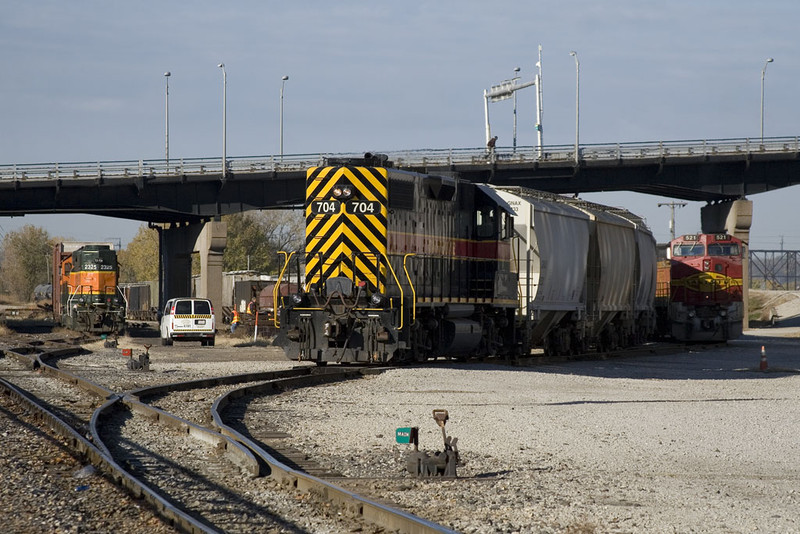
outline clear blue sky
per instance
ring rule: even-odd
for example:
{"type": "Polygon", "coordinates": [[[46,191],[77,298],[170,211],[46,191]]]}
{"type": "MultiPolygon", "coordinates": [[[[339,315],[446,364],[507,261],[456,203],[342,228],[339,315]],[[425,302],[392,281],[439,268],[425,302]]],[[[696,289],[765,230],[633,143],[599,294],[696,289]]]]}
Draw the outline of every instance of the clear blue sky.
{"type": "MultiPolygon", "coordinates": [[[[568,51],[577,50],[581,63],[580,143],[759,137],[761,73],[766,57],[774,57],[766,76],[765,136],[800,136],[800,111],[796,95],[800,73],[800,4],[796,0],[651,2],[639,0],[455,1],[382,2],[366,1],[270,1],[196,2],[34,1],[6,0],[0,10],[0,164],[164,158],[165,71],[170,71],[170,158],[221,155],[222,75],[216,64],[225,62],[228,77],[227,152],[230,157],[275,154],[279,148],[279,100],[281,77],[287,74],[284,108],[284,153],[301,153],[483,146],[483,89],[512,76],[516,66],[526,82],[534,76],[538,44],[543,46],[544,144],[570,144],[575,137],[575,63],[568,51]]],[[[797,209],[800,188],[755,195],[751,247],[800,249],[797,209]]],[[[52,235],[85,240],[120,238],[125,245],[141,223],[75,215],[0,218],[0,232],[10,232],[27,223],[45,227],[52,235]]],[[[627,208],[645,217],[660,242],[669,239],[669,209],[656,205],[669,199],[626,193],[586,195],[589,199],[627,208]]],[[[518,145],[535,145],[535,101],[532,87],[518,95],[518,145]]],[[[491,106],[492,126],[502,147],[512,143],[512,103],[508,100],[491,106]]],[[[699,231],[699,202],[677,211],[677,233],[699,231]]]]}

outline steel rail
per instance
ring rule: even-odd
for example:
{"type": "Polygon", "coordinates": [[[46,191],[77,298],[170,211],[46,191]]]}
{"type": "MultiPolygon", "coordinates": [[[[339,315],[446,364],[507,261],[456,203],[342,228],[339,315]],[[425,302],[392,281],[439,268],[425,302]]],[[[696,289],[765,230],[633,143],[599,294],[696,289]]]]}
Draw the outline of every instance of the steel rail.
{"type": "Polygon", "coordinates": [[[103,410],[108,410],[122,401],[122,397],[99,385],[52,366],[45,361],[51,358],[76,354],[84,350],[79,347],[60,349],[44,352],[34,357],[26,356],[27,347],[22,347],[22,351],[8,349],[2,352],[7,357],[11,357],[24,364],[33,370],[40,370],[44,373],[74,385],[94,395],[106,396],[106,402],[94,412],[89,423],[92,437],[92,441],[83,436],[69,424],[12,384],[0,378],[0,390],[27,406],[45,424],[57,434],[66,440],[67,447],[93,465],[136,498],[144,499],[162,519],[181,531],[193,534],[214,534],[218,532],[179,509],[148,488],[148,486],[131,475],[116,462],[99,439],[96,427],[98,416],[103,410]]]}
{"type": "Polygon", "coordinates": [[[276,379],[266,383],[233,390],[216,399],[212,406],[212,416],[221,433],[231,437],[245,445],[266,462],[270,470],[269,475],[284,485],[323,496],[332,504],[341,509],[388,530],[412,534],[456,534],[450,529],[414,515],[376,502],[307,473],[291,468],[278,460],[257,443],[225,423],[221,412],[236,399],[248,395],[270,395],[293,389],[341,380],[359,378],[366,374],[382,373],[386,368],[346,369],[335,370],[322,368],[316,373],[302,377],[276,379]]]}

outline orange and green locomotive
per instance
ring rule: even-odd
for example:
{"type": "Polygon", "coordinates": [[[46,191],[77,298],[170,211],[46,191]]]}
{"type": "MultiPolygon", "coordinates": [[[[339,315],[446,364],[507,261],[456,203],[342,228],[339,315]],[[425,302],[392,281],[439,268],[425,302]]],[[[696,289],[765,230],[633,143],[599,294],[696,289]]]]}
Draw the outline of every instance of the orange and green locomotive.
{"type": "Polygon", "coordinates": [[[55,321],[70,329],[87,332],[120,334],[125,328],[125,307],[124,298],[118,287],[119,273],[116,251],[109,244],[83,243],[67,243],[56,243],[53,253],[53,309],[55,321]]]}

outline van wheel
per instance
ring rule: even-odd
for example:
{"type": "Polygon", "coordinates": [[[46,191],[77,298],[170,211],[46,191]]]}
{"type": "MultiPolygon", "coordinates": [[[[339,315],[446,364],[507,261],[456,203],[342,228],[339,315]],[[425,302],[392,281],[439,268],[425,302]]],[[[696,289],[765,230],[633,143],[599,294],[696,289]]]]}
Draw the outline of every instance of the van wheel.
{"type": "Polygon", "coordinates": [[[161,338],[161,342],[163,346],[172,346],[173,344],[173,342],[171,338],[161,338]]]}
{"type": "Polygon", "coordinates": [[[207,340],[207,346],[214,346],[215,344],[215,338],[211,338],[207,340]]]}

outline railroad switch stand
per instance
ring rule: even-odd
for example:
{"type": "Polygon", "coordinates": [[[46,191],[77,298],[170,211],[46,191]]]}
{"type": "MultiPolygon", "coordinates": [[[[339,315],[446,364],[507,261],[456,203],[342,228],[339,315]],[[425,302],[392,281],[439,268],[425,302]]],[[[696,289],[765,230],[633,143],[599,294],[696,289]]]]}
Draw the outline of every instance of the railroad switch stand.
{"type": "Polygon", "coordinates": [[[406,462],[408,472],[418,477],[425,476],[437,476],[455,478],[457,477],[456,467],[459,462],[459,457],[457,449],[457,443],[458,439],[447,436],[445,429],[445,424],[449,418],[447,410],[437,409],[433,411],[433,418],[442,430],[444,446],[444,451],[437,451],[431,455],[426,452],[418,450],[418,428],[414,427],[407,429],[398,429],[398,437],[401,430],[406,431],[409,441],[403,441],[414,445],[414,449],[408,456],[406,462]]]}
{"type": "Polygon", "coordinates": [[[128,359],[127,366],[129,370],[133,370],[150,371],[150,367],[149,348],[153,345],[145,344],[145,351],[139,354],[138,360],[134,360],[132,357],[128,359]]]}

